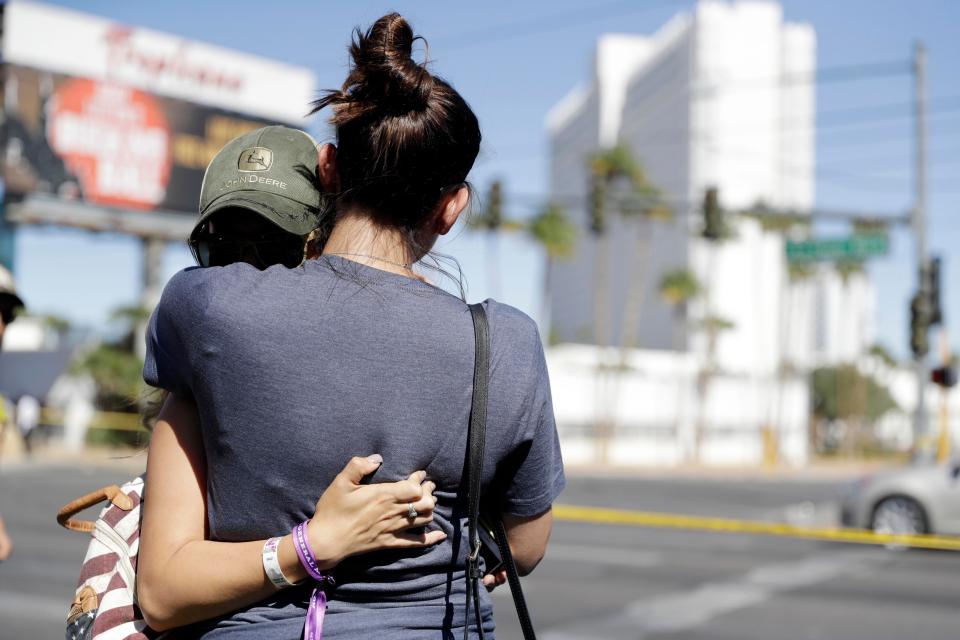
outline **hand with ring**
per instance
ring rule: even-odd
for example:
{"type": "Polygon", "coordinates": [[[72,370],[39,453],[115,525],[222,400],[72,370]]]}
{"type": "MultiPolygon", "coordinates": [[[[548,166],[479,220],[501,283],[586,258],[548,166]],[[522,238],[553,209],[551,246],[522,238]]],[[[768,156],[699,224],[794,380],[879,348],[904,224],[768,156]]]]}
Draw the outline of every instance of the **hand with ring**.
{"type": "Polygon", "coordinates": [[[319,499],[314,516],[308,524],[308,536],[313,550],[322,569],[333,567],[346,557],[371,551],[390,548],[418,548],[434,545],[448,537],[443,531],[425,529],[432,521],[437,500],[433,493],[436,487],[434,482],[426,479],[426,471],[416,471],[405,480],[389,483],[360,484],[363,478],[377,469],[383,461],[379,455],[353,458],[327,488],[319,499]]]}

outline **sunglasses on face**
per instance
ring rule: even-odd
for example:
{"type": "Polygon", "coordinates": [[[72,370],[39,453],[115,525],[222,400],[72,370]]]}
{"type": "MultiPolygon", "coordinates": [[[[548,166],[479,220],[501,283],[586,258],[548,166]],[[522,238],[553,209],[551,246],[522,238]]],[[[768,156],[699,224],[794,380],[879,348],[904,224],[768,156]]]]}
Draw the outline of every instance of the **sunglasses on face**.
{"type": "Polygon", "coordinates": [[[282,231],[253,234],[219,233],[205,231],[188,241],[192,254],[201,267],[224,266],[238,262],[246,262],[261,270],[277,264],[290,268],[294,268],[302,263],[304,255],[304,238],[282,231]]]}
{"type": "Polygon", "coordinates": [[[10,324],[15,319],[19,306],[17,303],[12,300],[0,300],[0,318],[4,325],[10,324]]]}

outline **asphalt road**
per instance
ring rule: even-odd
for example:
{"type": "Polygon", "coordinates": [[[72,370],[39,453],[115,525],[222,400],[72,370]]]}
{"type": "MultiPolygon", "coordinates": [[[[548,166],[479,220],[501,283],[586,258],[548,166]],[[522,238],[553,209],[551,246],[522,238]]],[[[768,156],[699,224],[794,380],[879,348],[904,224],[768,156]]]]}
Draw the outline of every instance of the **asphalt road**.
{"type": "MultiPolygon", "coordinates": [[[[733,534],[659,530],[562,522],[556,525],[546,560],[524,583],[541,640],[593,639],[720,640],[954,640],[958,637],[956,613],[960,598],[960,555],[954,553],[905,551],[733,534]]],[[[0,470],[0,505],[15,543],[14,557],[0,566],[0,640],[62,638],[62,624],[86,544],[85,536],[60,529],[54,522],[55,510],[66,501],[100,485],[125,480],[130,470],[23,466],[0,470]]],[[[837,481],[732,479],[624,478],[572,478],[562,502],[742,518],[831,522],[840,485],[837,481]]],[[[494,592],[500,640],[520,638],[507,589],[494,592]]]]}

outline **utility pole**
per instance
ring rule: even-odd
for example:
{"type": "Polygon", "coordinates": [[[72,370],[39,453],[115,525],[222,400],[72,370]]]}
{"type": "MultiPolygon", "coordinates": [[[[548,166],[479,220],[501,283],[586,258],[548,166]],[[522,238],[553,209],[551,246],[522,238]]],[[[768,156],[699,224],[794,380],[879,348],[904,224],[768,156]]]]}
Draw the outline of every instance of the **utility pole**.
{"type": "MultiPolygon", "coordinates": [[[[160,299],[163,285],[162,278],[162,265],[163,255],[167,242],[161,238],[142,238],[142,284],[140,300],[140,306],[150,311],[156,306],[160,299]]],[[[135,352],[142,358],[145,353],[145,343],[146,321],[142,321],[135,329],[135,352]]]]}
{"type": "MultiPolygon", "coordinates": [[[[915,94],[915,200],[912,212],[912,224],[915,240],[916,258],[918,278],[918,291],[921,296],[927,296],[930,290],[926,234],[927,180],[926,169],[926,81],[925,76],[926,52],[922,43],[918,41],[915,45],[913,67],[915,94]]],[[[925,357],[919,355],[914,358],[917,380],[917,403],[914,418],[914,448],[921,444],[927,430],[927,415],[925,403],[925,392],[928,375],[925,357]]]]}

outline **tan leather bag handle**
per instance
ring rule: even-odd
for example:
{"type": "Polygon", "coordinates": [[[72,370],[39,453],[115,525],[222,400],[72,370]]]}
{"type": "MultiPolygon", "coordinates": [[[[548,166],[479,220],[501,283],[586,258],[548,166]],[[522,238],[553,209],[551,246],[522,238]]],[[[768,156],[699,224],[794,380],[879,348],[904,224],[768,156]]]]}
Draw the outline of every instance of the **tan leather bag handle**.
{"type": "Polygon", "coordinates": [[[65,505],[57,513],[57,523],[70,530],[87,533],[92,532],[96,526],[94,521],[73,519],[78,513],[103,501],[108,501],[124,511],[130,511],[133,507],[133,500],[127,495],[122,492],[120,487],[116,485],[110,485],[89,493],[76,499],[65,505]]]}

